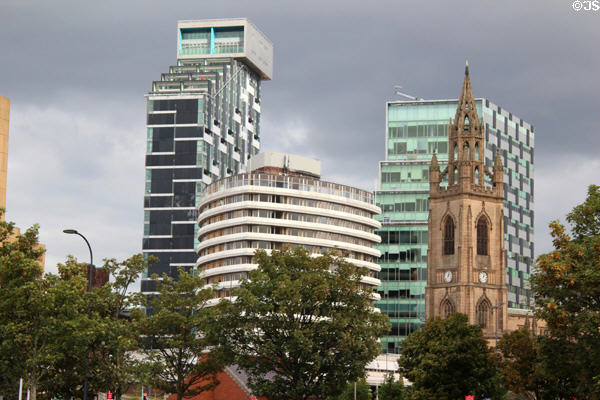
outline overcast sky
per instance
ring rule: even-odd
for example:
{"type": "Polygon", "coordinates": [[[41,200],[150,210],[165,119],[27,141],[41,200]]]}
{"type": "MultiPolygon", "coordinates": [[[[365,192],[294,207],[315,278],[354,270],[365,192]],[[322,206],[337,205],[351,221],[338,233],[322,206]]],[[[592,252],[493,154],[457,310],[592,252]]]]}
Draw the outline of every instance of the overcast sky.
{"type": "Polygon", "coordinates": [[[462,82],[465,59],[469,59],[474,96],[487,98],[536,126],[535,178],[536,256],[551,249],[547,224],[584,200],[588,184],[600,184],[600,110],[600,11],[574,11],[572,0],[532,1],[340,1],[320,0],[184,1],[112,0],[92,1],[0,0],[0,94],[11,99],[10,137],[8,171],[7,218],[23,228],[39,222],[41,241],[47,245],[46,268],[49,272],[70,253],[87,262],[87,248],[79,238],[61,233],[64,228],[74,228],[85,234],[93,246],[96,266],[106,257],[125,258],[142,250],[145,132],[145,94],[176,59],[176,25],[178,20],[247,17],[274,43],[274,77],[262,85],[262,150],[289,152],[322,159],[324,179],[371,189],[376,187],[378,162],[384,159],[385,101],[395,100],[393,85],[403,85],[403,91],[425,99],[458,98],[462,82]]]}

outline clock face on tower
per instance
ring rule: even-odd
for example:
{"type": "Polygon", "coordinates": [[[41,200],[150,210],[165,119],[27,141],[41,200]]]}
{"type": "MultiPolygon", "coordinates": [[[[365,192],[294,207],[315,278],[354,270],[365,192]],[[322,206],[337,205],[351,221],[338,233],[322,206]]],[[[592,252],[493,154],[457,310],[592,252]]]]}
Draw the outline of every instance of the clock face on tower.
{"type": "Polygon", "coordinates": [[[453,275],[451,271],[446,271],[444,274],[444,281],[448,283],[452,281],[452,277],[453,275]]]}
{"type": "Polygon", "coordinates": [[[487,282],[488,278],[488,276],[486,272],[483,271],[479,273],[479,278],[480,282],[485,283],[487,282]]]}

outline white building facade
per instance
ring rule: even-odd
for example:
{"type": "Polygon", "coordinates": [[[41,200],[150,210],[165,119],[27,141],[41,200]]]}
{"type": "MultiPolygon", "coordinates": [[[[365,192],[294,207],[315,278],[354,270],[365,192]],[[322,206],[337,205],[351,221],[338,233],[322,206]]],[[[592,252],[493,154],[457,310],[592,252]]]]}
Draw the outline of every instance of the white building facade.
{"type": "Polygon", "coordinates": [[[286,245],[301,246],[316,255],[335,248],[349,262],[369,270],[361,282],[367,287],[376,288],[380,283],[376,276],[380,269],[376,261],[381,253],[372,246],[380,241],[380,237],[372,233],[382,225],[373,217],[381,211],[374,203],[374,197],[371,192],[348,186],[320,180],[320,162],[307,158],[276,153],[262,153],[250,160],[250,172],[228,177],[207,186],[199,206],[198,229],[197,270],[206,280],[206,284],[217,284],[217,297],[230,297],[232,289],[236,288],[249,272],[258,266],[252,262],[256,249],[263,249],[268,252],[286,245]]]}

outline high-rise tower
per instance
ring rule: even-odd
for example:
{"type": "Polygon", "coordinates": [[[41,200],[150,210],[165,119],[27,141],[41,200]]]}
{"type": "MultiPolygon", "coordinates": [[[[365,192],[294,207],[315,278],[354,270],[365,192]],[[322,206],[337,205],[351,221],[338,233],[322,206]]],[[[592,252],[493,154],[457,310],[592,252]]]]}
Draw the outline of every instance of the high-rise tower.
{"type": "Polygon", "coordinates": [[[152,84],[152,89],[147,95],[147,136],[143,247],[144,254],[157,256],[160,261],[152,266],[142,280],[141,288],[143,292],[153,292],[156,284],[149,278],[153,274],[169,273],[179,266],[191,268],[196,264],[197,228],[197,206],[203,188],[215,180],[246,171],[247,160],[259,151],[260,141],[261,93],[261,81],[272,79],[273,45],[248,19],[226,19],[228,20],[180,21],[177,28],[177,63],[152,84]]]}
{"type": "Polygon", "coordinates": [[[492,312],[494,306],[500,307],[497,319],[499,331],[506,325],[507,293],[505,278],[503,199],[504,201],[504,170],[499,154],[496,155],[492,171],[484,164],[484,145],[485,135],[474,101],[467,64],[465,71],[465,77],[454,120],[449,123],[449,155],[448,166],[441,172],[435,152],[429,170],[430,191],[429,236],[427,264],[426,318],[440,317],[445,318],[454,311],[468,315],[470,323],[482,325],[485,336],[492,337],[497,326],[493,323],[492,312]],[[447,175],[447,185],[440,184],[447,175]]]}

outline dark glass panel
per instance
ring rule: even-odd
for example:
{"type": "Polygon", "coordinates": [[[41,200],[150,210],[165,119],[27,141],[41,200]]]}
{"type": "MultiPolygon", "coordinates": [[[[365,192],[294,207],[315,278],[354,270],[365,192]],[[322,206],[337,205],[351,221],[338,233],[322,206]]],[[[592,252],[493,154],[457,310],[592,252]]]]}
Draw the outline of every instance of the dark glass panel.
{"type": "Polygon", "coordinates": [[[179,138],[198,137],[202,137],[203,136],[204,128],[201,126],[197,126],[193,127],[176,127],[175,134],[176,137],[179,138]]]}
{"type": "Polygon", "coordinates": [[[190,236],[194,234],[194,224],[174,224],[173,227],[173,235],[176,236],[190,236]]]}
{"type": "Polygon", "coordinates": [[[146,166],[154,166],[173,165],[174,156],[172,155],[147,155],[146,158],[146,166]]]}
{"type": "Polygon", "coordinates": [[[170,113],[166,114],[148,114],[147,124],[150,125],[154,125],[173,124],[174,122],[174,114],[170,113]]]}

